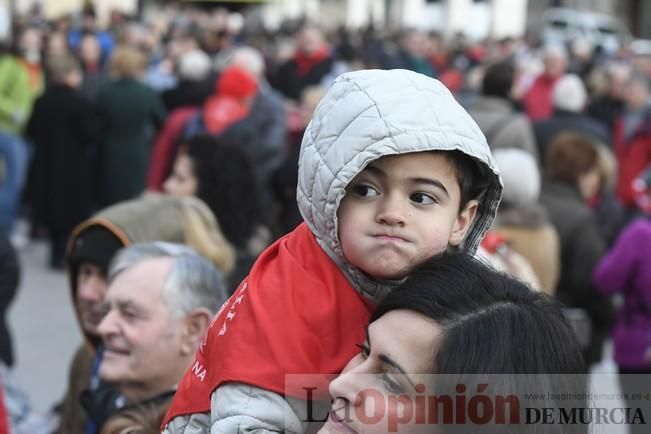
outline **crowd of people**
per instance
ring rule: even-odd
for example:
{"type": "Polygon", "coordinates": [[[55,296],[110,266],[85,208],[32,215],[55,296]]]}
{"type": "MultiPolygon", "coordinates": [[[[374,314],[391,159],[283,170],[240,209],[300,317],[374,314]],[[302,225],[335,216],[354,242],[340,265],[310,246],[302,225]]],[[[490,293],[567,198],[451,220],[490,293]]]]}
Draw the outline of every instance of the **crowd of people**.
{"type": "MultiPolygon", "coordinates": [[[[228,12],[170,5],[138,20],[114,12],[107,27],[100,27],[92,7],[49,23],[36,10],[16,20],[15,38],[0,53],[0,371],[8,416],[0,414],[14,433],[84,434],[238,432],[366,432],[365,420],[355,416],[369,386],[389,394],[409,394],[416,382],[435,388],[427,374],[569,374],[573,380],[561,382],[580,391],[588,387],[582,376],[604,357],[604,342],[611,336],[623,391],[635,390],[651,371],[651,256],[651,71],[645,58],[623,47],[614,53],[580,39],[565,45],[545,45],[532,39],[470,40],[412,29],[393,32],[383,29],[322,31],[314,22],[287,22],[275,32],[232,19],[228,12]],[[24,242],[20,222],[29,222],[29,237],[45,237],[50,243],[49,267],[68,272],[74,309],[84,338],[71,361],[67,389],[47,419],[31,414],[11,376],[14,356],[6,312],[17,292],[20,270],[16,251],[24,242]],[[284,377],[291,373],[341,375],[328,386],[315,379],[314,389],[323,394],[315,407],[284,377]],[[383,386],[363,376],[383,375],[383,386]]],[[[374,428],[386,433],[386,422],[377,420],[374,428]]]]}

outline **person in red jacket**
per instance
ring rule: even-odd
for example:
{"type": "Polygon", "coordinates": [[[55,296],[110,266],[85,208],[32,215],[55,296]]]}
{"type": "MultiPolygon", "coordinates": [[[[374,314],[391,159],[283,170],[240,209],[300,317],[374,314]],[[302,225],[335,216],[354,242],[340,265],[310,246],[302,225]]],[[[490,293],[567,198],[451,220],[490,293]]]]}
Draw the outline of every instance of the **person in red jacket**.
{"type": "Polygon", "coordinates": [[[563,47],[554,45],[546,48],[543,55],[544,69],[543,73],[536,77],[533,83],[524,96],[522,103],[527,114],[532,121],[543,120],[551,116],[553,111],[552,96],[552,92],[557,79],[561,77],[565,72],[567,67],[567,53],[563,47]]]}
{"type": "Polygon", "coordinates": [[[628,81],[625,91],[625,108],[622,115],[615,124],[614,135],[614,151],[619,167],[616,189],[617,197],[625,208],[632,212],[637,211],[636,199],[637,195],[634,188],[634,181],[651,163],[651,106],[649,102],[650,91],[648,79],[642,74],[634,73],[628,81]]]}

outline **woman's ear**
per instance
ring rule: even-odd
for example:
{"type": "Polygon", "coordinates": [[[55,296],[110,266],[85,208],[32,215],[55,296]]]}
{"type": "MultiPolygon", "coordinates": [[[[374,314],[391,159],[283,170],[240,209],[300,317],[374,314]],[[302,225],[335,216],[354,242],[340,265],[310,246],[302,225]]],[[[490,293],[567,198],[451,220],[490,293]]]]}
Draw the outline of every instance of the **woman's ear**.
{"type": "Polygon", "coordinates": [[[479,204],[477,200],[470,200],[462,211],[458,214],[449,238],[449,244],[455,246],[460,245],[473,223],[476,216],[479,204]]]}

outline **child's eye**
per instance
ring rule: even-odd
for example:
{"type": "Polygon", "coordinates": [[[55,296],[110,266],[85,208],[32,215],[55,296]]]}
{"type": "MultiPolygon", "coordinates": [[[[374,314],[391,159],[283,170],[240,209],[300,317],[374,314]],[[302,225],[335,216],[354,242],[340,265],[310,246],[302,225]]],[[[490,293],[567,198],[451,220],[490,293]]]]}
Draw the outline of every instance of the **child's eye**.
{"type": "Polygon", "coordinates": [[[379,193],[375,188],[365,184],[358,184],[353,187],[351,191],[356,195],[362,197],[374,197],[380,194],[379,193]]]}
{"type": "Polygon", "coordinates": [[[435,204],[437,202],[436,198],[429,194],[418,192],[420,193],[414,193],[410,196],[410,200],[411,200],[416,203],[423,205],[435,204]]]}
{"type": "Polygon", "coordinates": [[[356,344],[356,346],[360,349],[360,353],[364,359],[367,359],[370,353],[370,350],[366,344],[356,344]]]}

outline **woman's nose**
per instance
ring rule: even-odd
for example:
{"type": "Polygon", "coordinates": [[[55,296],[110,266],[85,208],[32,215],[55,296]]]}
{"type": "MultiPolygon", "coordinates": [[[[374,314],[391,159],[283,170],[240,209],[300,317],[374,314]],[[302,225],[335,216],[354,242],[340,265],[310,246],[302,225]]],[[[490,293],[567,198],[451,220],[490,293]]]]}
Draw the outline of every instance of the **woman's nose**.
{"type": "Polygon", "coordinates": [[[369,383],[368,377],[372,375],[365,367],[365,360],[359,355],[353,359],[340,375],[330,383],[329,388],[330,395],[335,399],[343,399],[356,406],[360,405],[362,397],[361,393],[369,383]]]}

